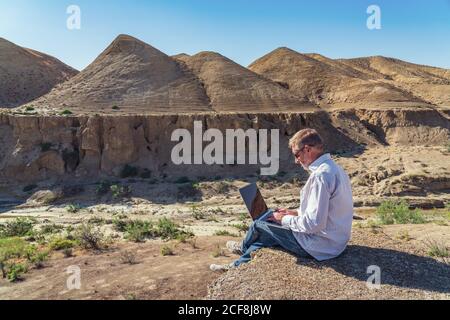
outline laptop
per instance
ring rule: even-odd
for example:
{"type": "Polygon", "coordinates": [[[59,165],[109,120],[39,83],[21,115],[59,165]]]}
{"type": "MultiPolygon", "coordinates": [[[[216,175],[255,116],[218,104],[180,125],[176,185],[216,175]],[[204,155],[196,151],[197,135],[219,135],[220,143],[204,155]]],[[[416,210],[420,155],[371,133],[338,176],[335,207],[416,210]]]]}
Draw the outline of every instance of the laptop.
{"type": "Polygon", "coordinates": [[[239,191],[248,210],[253,221],[265,221],[273,215],[273,210],[268,208],[264,199],[256,183],[253,183],[239,190],[239,191]]]}

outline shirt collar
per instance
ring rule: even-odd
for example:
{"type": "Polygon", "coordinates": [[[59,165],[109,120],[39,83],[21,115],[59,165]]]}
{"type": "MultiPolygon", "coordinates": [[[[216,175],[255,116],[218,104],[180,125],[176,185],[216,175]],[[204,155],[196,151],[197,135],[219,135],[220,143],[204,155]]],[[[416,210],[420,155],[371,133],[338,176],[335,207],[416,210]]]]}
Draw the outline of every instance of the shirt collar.
{"type": "Polygon", "coordinates": [[[321,164],[322,165],[325,162],[329,160],[331,160],[331,155],[328,153],[323,155],[314,161],[308,168],[309,170],[313,172],[317,170],[321,164]]]}

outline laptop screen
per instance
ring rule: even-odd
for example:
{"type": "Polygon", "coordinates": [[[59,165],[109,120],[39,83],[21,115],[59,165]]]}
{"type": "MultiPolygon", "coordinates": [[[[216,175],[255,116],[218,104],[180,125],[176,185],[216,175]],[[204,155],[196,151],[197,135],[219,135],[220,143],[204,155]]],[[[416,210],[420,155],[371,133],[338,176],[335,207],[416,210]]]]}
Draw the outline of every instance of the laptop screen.
{"type": "Polygon", "coordinates": [[[241,189],[240,188],[240,193],[253,220],[257,220],[260,216],[268,211],[268,208],[261,194],[259,189],[256,184],[257,183],[253,183],[241,189]]]}

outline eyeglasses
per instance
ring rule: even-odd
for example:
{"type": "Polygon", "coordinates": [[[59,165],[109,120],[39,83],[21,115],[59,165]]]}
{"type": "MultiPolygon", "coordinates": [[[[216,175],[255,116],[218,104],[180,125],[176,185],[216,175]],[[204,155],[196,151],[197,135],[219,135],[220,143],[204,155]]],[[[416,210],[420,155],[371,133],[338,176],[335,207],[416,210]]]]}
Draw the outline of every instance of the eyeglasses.
{"type": "Polygon", "coordinates": [[[305,144],[300,150],[299,148],[299,152],[298,150],[294,155],[295,158],[299,158],[300,155],[304,150],[306,146],[305,144]]]}

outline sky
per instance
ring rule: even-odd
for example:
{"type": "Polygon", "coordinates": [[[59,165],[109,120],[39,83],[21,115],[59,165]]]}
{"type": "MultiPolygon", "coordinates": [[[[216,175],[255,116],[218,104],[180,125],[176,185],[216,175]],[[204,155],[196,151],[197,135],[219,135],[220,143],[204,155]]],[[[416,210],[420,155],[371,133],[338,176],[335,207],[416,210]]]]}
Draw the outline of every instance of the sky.
{"type": "Polygon", "coordinates": [[[0,0],[0,36],[19,45],[50,54],[80,71],[94,60],[119,34],[130,34],[170,55],[181,53],[194,54],[201,51],[213,51],[218,52],[244,66],[275,49],[284,46],[303,53],[318,53],[333,58],[347,58],[380,55],[398,58],[415,63],[450,68],[450,0],[309,0],[143,0],[16,0],[12,1],[0,0]],[[367,8],[371,5],[378,5],[381,11],[381,30],[370,30],[367,26],[367,8]],[[66,9],[71,5],[77,5],[81,11],[80,29],[68,30],[66,22],[70,15],[66,9]]]}

